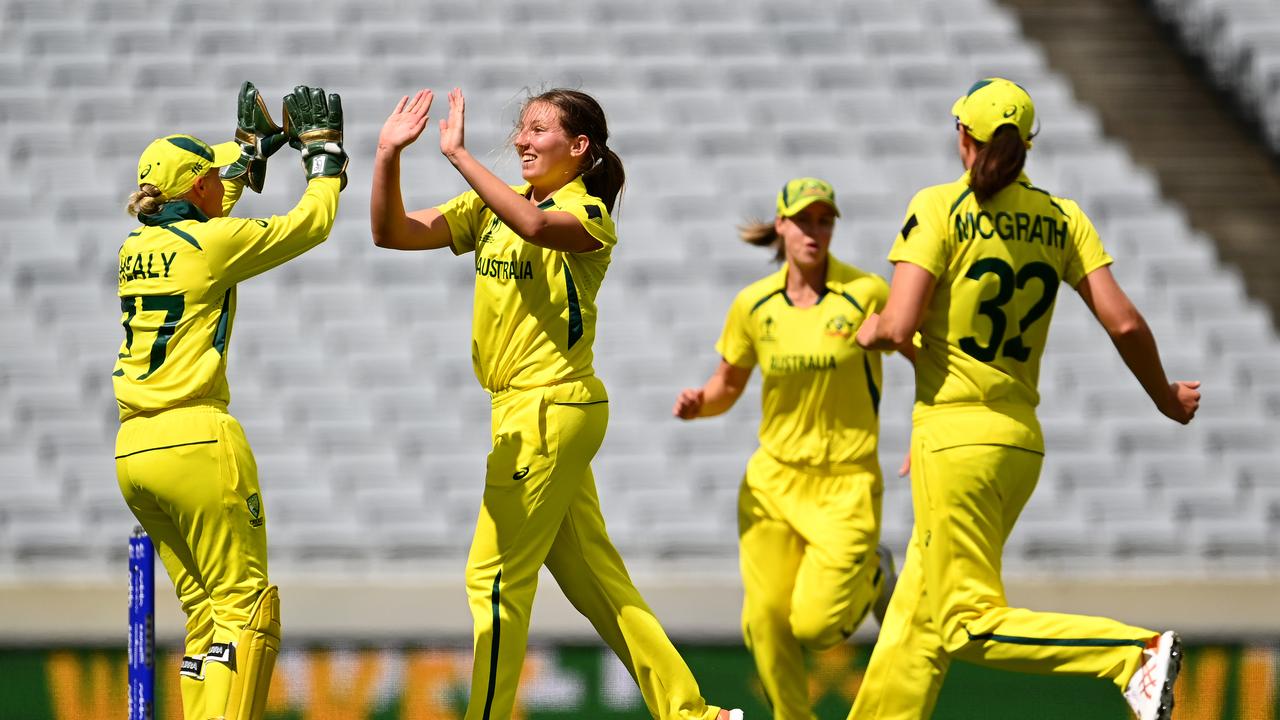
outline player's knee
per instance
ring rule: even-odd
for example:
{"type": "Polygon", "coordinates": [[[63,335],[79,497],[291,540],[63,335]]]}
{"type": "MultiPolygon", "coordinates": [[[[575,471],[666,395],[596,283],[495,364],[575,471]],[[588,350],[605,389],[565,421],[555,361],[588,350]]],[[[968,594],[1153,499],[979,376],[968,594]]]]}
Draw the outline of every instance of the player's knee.
{"type": "Polygon", "coordinates": [[[193,656],[203,654],[213,640],[215,629],[212,615],[207,606],[194,612],[188,612],[186,626],[185,653],[193,656]]]}
{"type": "Polygon", "coordinates": [[[742,619],[743,623],[744,633],[757,636],[787,631],[789,609],[785,601],[770,601],[764,598],[754,598],[744,604],[742,619]]]}
{"type": "Polygon", "coordinates": [[[792,634],[802,646],[812,650],[825,650],[843,642],[852,635],[858,623],[853,618],[860,618],[865,612],[850,617],[842,623],[842,618],[832,613],[829,608],[807,607],[796,607],[791,614],[790,623],[792,634]]]}

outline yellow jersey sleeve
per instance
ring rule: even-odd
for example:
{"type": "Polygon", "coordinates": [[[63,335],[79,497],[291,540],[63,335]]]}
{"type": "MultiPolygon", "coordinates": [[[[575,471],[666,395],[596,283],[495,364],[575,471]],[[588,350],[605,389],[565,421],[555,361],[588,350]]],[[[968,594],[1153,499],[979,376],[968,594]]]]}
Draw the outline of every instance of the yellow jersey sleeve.
{"type": "Polygon", "coordinates": [[[868,306],[866,310],[868,314],[880,312],[884,308],[887,303],[890,288],[888,283],[881,277],[874,274],[867,274],[865,284],[867,288],[867,300],[868,306]]]}
{"type": "Polygon", "coordinates": [[[470,190],[434,208],[442,214],[448,225],[451,236],[451,249],[457,256],[474,251],[480,234],[481,214],[487,207],[474,190],[470,190]]]}
{"type": "Polygon", "coordinates": [[[228,217],[242,196],[245,184],[238,180],[224,180],[222,182],[224,193],[222,204],[222,216],[228,217]]]}
{"type": "Polygon", "coordinates": [[[233,284],[264,272],[293,258],[323,242],[329,236],[337,211],[340,180],[336,178],[315,178],[310,182],[306,191],[298,203],[288,214],[265,219],[247,218],[220,218],[215,220],[221,232],[208,240],[208,247],[204,248],[211,273],[228,284],[233,284]]]}
{"type": "Polygon", "coordinates": [[[1071,239],[1071,246],[1073,253],[1069,258],[1064,270],[1063,280],[1074,289],[1088,274],[1099,268],[1112,264],[1113,260],[1105,251],[1099,235],[1094,225],[1084,212],[1073,201],[1062,199],[1058,200],[1073,219],[1071,239]]]}
{"type": "Polygon", "coordinates": [[[936,278],[941,277],[947,269],[952,252],[946,219],[936,188],[926,188],[915,195],[908,207],[901,230],[896,237],[888,258],[890,262],[909,262],[925,269],[936,278]]]}
{"type": "Polygon", "coordinates": [[[748,321],[751,299],[741,292],[732,303],[726,318],[721,335],[716,344],[716,350],[727,363],[741,368],[753,368],[757,363],[757,357],[751,325],[748,321]]]}
{"type": "Polygon", "coordinates": [[[590,195],[575,195],[556,199],[553,210],[568,213],[574,216],[591,237],[600,242],[602,247],[577,255],[589,256],[596,254],[608,254],[617,243],[617,236],[614,224],[602,201],[590,195]]]}

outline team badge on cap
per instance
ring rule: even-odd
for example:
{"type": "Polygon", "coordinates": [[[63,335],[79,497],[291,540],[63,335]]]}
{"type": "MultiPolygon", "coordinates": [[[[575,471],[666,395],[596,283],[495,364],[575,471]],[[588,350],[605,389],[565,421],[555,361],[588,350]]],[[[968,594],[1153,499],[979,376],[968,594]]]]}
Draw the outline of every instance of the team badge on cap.
{"type": "Polygon", "coordinates": [[[835,201],[835,192],[832,186],[825,181],[811,177],[795,178],[787,182],[780,191],[777,197],[777,213],[783,217],[791,217],[815,202],[825,202],[833,208],[838,217],[840,213],[835,201]]]}
{"type": "Polygon", "coordinates": [[[239,158],[241,150],[236,142],[228,142],[211,146],[196,138],[188,135],[172,135],[154,140],[143,152],[138,162],[138,185],[152,184],[161,190],[165,199],[173,199],[182,196],[194,186],[196,180],[210,169],[229,165],[239,158]]]}
{"type": "Polygon", "coordinates": [[[952,108],[952,113],[967,130],[972,137],[980,142],[988,142],[999,127],[1008,124],[1016,126],[1022,138],[1030,148],[1035,116],[1034,104],[1026,90],[1019,85],[1003,78],[987,78],[974,83],[965,95],[956,100],[952,108]]]}

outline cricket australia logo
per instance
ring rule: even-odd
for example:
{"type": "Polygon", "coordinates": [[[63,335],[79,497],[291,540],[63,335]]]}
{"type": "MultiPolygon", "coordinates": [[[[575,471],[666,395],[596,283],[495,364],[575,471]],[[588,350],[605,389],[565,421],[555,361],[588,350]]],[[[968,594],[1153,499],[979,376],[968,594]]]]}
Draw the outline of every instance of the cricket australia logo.
{"type": "Polygon", "coordinates": [[[254,493],[246,499],[246,505],[251,517],[249,525],[255,528],[260,527],[264,524],[265,520],[262,516],[262,512],[261,501],[258,493],[254,493]]]}
{"type": "Polygon", "coordinates": [[[854,328],[852,323],[845,315],[841,314],[830,319],[826,324],[824,330],[824,334],[829,337],[835,337],[847,340],[853,333],[854,328]]]}

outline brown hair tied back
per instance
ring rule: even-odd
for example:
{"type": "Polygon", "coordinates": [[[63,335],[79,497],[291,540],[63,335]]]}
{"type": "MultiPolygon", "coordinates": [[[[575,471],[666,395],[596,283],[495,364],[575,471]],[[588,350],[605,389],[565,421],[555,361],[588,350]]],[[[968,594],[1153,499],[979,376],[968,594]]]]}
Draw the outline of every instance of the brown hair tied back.
{"type": "Polygon", "coordinates": [[[774,221],[749,220],[738,227],[739,238],[749,244],[760,247],[771,247],[774,251],[773,261],[779,263],[785,260],[785,251],[781,237],[777,232],[774,221]]]}
{"type": "Polygon", "coordinates": [[[521,114],[535,103],[544,102],[557,108],[560,114],[560,121],[567,134],[572,137],[583,135],[589,139],[589,149],[580,171],[588,192],[604,201],[608,211],[612,214],[618,197],[625,182],[625,174],[621,160],[607,145],[609,133],[604,112],[598,102],[589,95],[580,91],[562,88],[555,88],[526,99],[521,114]]]}
{"type": "Polygon", "coordinates": [[[983,203],[1016,180],[1022,171],[1027,157],[1026,145],[1015,125],[1007,124],[997,129],[988,143],[979,143],[976,157],[970,169],[970,185],[978,202],[983,203]]]}
{"type": "Polygon", "coordinates": [[[128,200],[127,210],[129,214],[134,216],[143,215],[153,215],[159,212],[164,202],[163,195],[157,186],[150,184],[142,184],[139,189],[131,194],[128,200]]]}

